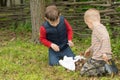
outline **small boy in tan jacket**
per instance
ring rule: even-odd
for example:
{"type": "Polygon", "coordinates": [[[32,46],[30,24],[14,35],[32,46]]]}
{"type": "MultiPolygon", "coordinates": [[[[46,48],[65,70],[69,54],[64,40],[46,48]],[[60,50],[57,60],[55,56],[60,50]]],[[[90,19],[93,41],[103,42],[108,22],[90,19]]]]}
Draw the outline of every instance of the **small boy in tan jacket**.
{"type": "Polygon", "coordinates": [[[91,46],[86,50],[84,56],[85,54],[85,56],[90,54],[91,53],[92,53],[92,57],[89,59],[88,60],[83,66],[81,70],[81,75],[87,74],[85,75],[93,76],[94,74],[97,75],[104,74],[105,72],[104,63],[111,59],[112,59],[111,45],[109,36],[108,32],[106,28],[102,23],[101,25],[100,18],[100,14],[98,10],[94,9],[90,9],[86,11],[84,15],[84,20],[85,22],[92,31],[92,35],[91,46]],[[95,68],[99,66],[103,66],[100,70],[98,69],[97,73],[96,70],[93,69],[93,70],[90,68],[95,68]]]}

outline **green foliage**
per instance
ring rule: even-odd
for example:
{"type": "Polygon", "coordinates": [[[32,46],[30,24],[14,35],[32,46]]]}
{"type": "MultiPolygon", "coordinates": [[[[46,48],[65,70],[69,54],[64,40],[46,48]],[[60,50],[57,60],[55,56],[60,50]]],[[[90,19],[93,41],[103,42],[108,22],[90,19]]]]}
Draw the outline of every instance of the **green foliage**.
{"type": "Polygon", "coordinates": [[[0,75],[1,73],[0,78],[3,80],[37,80],[37,79],[39,80],[41,76],[39,75],[43,74],[40,72],[42,71],[40,67],[40,65],[44,63],[47,64],[47,54],[46,50],[47,51],[45,47],[38,45],[33,44],[29,42],[23,41],[19,39],[15,40],[17,41],[10,42],[6,45],[1,47],[0,50],[0,75]]]}
{"type": "Polygon", "coordinates": [[[115,38],[117,39],[113,39],[111,40],[112,44],[112,49],[114,56],[119,57],[120,59],[120,39],[119,41],[120,38],[115,38]]]}
{"type": "Polygon", "coordinates": [[[75,44],[74,48],[73,46],[72,49],[75,53],[76,54],[78,55],[80,53],[86,52],[84,51],[90,46],[91,42],[91,38],[90,37],[86,38],[83,38],[83,39],[79,37],[76,35],[75,36],[73,39],[73,41],[75,44]]]}
{"type": "Polygon", "coordinates": [[[110,36],[111,41],[111,45],[113,54],[113,56],[116,56],[120,58],[119,52],[120,54],[119,50],[120,46],[120,39],[119,41],[120,37],[119,34],[120,36],[120,31],[119,33],[120,29],[120,28],[116,26],[110,26],[108,23],[107,26],[106,26],[110,36]]]}
{"type": "Polygon", "coordinates": [[[116,10],[117,11],[119,12],[120,11],[120,7],[117,7],[116,10]]]}
{"type": "Polygon", "coordinates": [[[19,33],[20,32],[31,32],[32,30],[32,26],[30,21],[24,21],[26,22],[21,22],[17,23],[17,26],[15,26],[15,23],[12,24],[10,28],[12,30],[19,33]]]}
{"type": "MultiPolygon", "coordinates": [[[[78,71],[74,72],[76,71],[67,72],[67,70],[61,66],[56,66],[52,67],[48,65],[48,49],[44,46],[40,44],[34,44],[30,42],[28,36],[24,37],[25,39],[24,38],[23,40],[23,35],[19,34],[19,36],[17,36],[15,40],[11,41],[7,41],[8,42],[4,45],[0,46],[0,80],[82,80],[89,80],[89,77],[82,77],[80,76],[80,72],[78,71]],[[22,37],[20,37],[21,35],[22,37]]],[[[90,46],[91,39],[90,38],[86,38],[80,39],[80,38],[76,36],[73,38],[74,44],[75,42],[75,47],[72,48],[74,53],[77,54],[79,54],[79,52],[83,52],[84,50],[90,46]]],[[[97,79],[102,80],[111,80],[111,79],[108,75],[108,77],[100,77],[97,79]]],[[[116,77],[112,79],[118,80],[119,80],[119,76],[115,76],[116,77]]],[[[7,33],[6,31],[0,30],[0,36],[1,34],[1,33],[6,32],[7,33]]],[[[116,49],[117,52],[119,49],[119,45],[116,49]]],[[[113,46],[115,46],[119,43],[117,43],[113,46]]],[[[115,41],[113,40],[112,40],[113,42],[115,41]]],[[[29,33],[24,33],[27,34],[29,33]]],[[[119,39],[118,40],[120,43],[119,39]]],[[[8,35],[7,37],[9,37],[8,35]]],[[[5,43],[6,41],[5,42],[2,43],[5,43]]]]}

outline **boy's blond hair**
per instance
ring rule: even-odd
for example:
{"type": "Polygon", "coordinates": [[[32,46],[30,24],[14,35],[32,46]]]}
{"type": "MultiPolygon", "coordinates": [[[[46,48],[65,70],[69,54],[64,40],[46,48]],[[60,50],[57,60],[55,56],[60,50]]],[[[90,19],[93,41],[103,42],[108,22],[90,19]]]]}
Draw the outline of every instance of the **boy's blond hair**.
{"type": "Polygon", "coordinates": [[[99,11],[93,8],[91,9],[89,9],[85,12],[84,17],[85,22],[87,20],[96,21],[100,21],[100,15],[99,11]]]}

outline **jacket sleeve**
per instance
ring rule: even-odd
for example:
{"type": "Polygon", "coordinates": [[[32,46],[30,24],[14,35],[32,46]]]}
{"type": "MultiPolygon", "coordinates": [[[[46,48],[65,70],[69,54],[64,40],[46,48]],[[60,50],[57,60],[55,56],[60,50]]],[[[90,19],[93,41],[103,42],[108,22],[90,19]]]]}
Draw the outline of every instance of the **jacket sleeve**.
{"type": "Polygon", "coordinates": [[[68,21],[65,19],[64,19],[67,30],[68,40],[72,40],[73,36],[73,33],[72,28],[68,21]]]}
{"type": "Polygon", "coordinates": [[[46,37],[46,30],[42,25],[40,28],[40,41],[41,43],[49,48],[50,47],[52,42],[48,41],[46,37]]]}

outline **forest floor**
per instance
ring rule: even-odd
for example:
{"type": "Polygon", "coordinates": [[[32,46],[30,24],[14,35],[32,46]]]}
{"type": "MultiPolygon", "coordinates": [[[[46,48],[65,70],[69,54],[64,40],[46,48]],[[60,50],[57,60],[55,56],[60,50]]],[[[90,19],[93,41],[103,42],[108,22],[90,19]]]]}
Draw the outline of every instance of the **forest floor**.
{"type": "MultiPolygon", "coordinates": [[[[94,79],[89,77],[81,77],[80,75],[80,71],[69,71],[69,72],[64,68],[61,66],[56,66],[52,67],[48,65],[48,56],[47,51],[48,49],[44,46],[40,44],[35,44],[30,41],[31,37],[31,33],[29,32],[23,32],[25,31],[19,32],[14,32],[13,30],[5,29],[0,29],[0,80],[120,80],[120,75],[116,75],[112,78],[108,75],[109,76],[99,77],[95,77],[94,79]]],[[[74,54],[78,54],[85,50],[89,45],[84,45],[83,42],[80,42],[78,40],[74,39],[75,44],[76,46],[71,49],[76,53],[74,54]],[[79,44],[77,43],[79,42],[79,44]]],[[[117,62],[117,64],[120,69],[119,63],[120,63],[118,59],[117,62]]]]}

